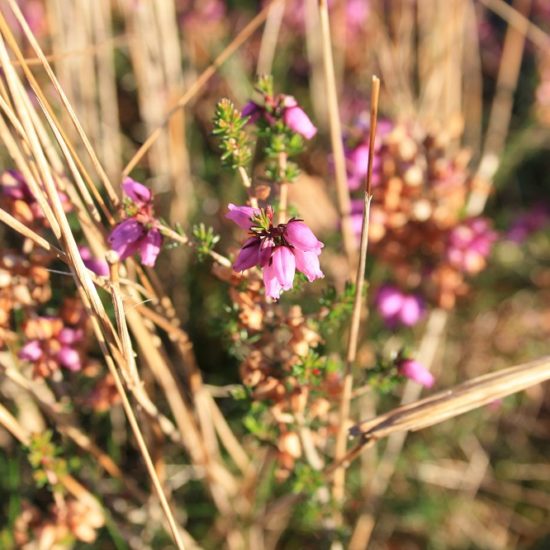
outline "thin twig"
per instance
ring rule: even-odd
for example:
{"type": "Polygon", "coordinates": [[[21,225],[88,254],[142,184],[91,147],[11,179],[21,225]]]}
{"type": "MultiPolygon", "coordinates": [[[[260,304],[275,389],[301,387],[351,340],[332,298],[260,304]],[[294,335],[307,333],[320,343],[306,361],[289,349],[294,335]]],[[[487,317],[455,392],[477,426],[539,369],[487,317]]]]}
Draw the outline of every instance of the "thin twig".
{"type": "MultiPolygon", "coordinates": [[[[184,546],[180,532],[165,494],[138,422],[128,398],[118,371],[111,362],[108,362],[109,369],[113,377],[127,417],[137,442],[139,448],[156,491],[162,508],[170,527],[173,537],[178,549],[183,550],[184,546]]],[[[124,310],[118,312],[119,314],[119,323],[122,322],[121,335],[123,339],[129,340],[129,335],[125,321],[124,310]]],[[[131,341],[123,348],[127,366],[133,362],[133,351],[131,345],[131,341]]],[[[117,274],[116,270],[119,266],[111,267],[112,276],[115,286],[117,283],[117,274]]]]}
{"type": "MultiPolygon", "coordinates": [[[[339,460],[345,453],[346,441],[346,425],[349,415],[353,381],[352,368],[356,358],[360,325],[364,283],[368,244],[368,238],[370,215],[370,207],[372,199],[371,183],[377,120],[380,83],[379,77],[373,76],[372,80],[370,126],[369,147],[368,168],[364,194],[364,206],[361,237],[359,264],[357,268],[355,293],[347,351],[345,373],[339,413],[339,430],[337,436],[335,450],[335,460],[339,460]]],[[[344,496],[345,468],[340,468],[335,473],[333,491],[333,497],[338,501],[342,501],[344,496]]]]}
{"type": "Polygon", "coordinates": [[[250,205],[254,208],[258,208],[258,200],[255,195],[251,180],[245,168],[241,166],[238,167],[238,172],[241,178],[243,185],[248,193],[250,205]]]}
{"type": "MultiPolygon", "coordinates": [[[[191,241],[187,235],[179,233],[166,226],[160,226],[159,229],[162,234],[178,243],[185,245],[192,248],[196,245],[191,241]]],[[[231,261],[224,256],[214,251],[210,250],[208,253],[213,259],[221,265],[227,267],[231,267],[232,265],[231,261]]]]}
{"type": "Polygon", "coordinates": [[[288,187],[289,183],[286,181],[285,176],[287,168],[287,155],[284,151],[278,154],[278,169],[280,182],[279,187],[279,202],[278,223],[281,224],[286,222],[288,205],[288,187]]]}

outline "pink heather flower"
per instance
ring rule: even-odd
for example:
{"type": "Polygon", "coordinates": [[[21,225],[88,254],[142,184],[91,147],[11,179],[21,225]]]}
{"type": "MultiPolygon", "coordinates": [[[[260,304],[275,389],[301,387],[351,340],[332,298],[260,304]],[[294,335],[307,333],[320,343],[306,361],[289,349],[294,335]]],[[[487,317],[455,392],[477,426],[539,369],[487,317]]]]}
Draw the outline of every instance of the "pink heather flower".
{"type": "Polygon", "coordinates": [[[52,372],[60,365],[73,372],[81,370],[82,366],[81,356],[76,348],[83,341],[84,333],[82,329],[76,329],[63,326],[59,319],[55,318],[39,318],[53,327],[53,332],[49,333],[45,332],[41,335],[28,341],[20,350],[18,355],[22,359],[34,364],[36,372],[52,372]]]}
{"type": "Polygon", "coordinates": [[[19,358],[32,362],[36,362],[42,357],[43,353],[42,348],[38,340],[32,340],[27,343],[20,349],[19,354],[19,358]]]}
{"type": "Polygon", "coordinates": [[[140,254],[142,264],[146,266],[154,266],[162,245],[163,238],[158,228],[158,222],[154,216],[151,191],[146,187],[130,178],[125,178],[122,185],[126,198],[125,202],[126,218],[114,227],[109,237],[109,241],[113,250],[117,252],[122,261],[136,253],[140,254]]]}
{"type": "Polygon", "coordinates": [[[273,212],[269,208],[265,211],[245,206],[236,206],[230,203],[229,211],[225,216],[241,227],[249,231],[250,236],[243,245],[233,266],[236,271],[243,271],[258,265],[262,269],[266,295],[277,300],[280,296],[281,292],[292,289],[296,269],[305,275],[310,282],[325,276],[320,269],[319,256],[324,243],[317,239],[309,227],[302,220],[292,219],[287,223],[273,226],[273,212]]]}
{"type": "Polygon", "coordinates": [[[490,227],[488,220],[481,218],[472,218],[452,229],[449,235],[447,245],[447,259],[453,266],[467,273],[474,274],[479,272],[486,266],[486,259],[490,253],[492,245],[497,238],[497,234],[490,227]]]}
{"type": "Polygon", "coordinates": [[[226,215],[226,217],[244,229],[249,230],[252,226],[254,222],[254,217],[260,213],[260,210],[247,206],[237,206],[231,203],[228,206],[229,211],[226,215]]]}
{"type": "Polygon", "coordinates": [[[96,274],[96,275],[105,277],[109,276],[109,268],[107,262],[94,257],[91,252],[89,248],[85,246],[79,246],[79,251],[82,259],[85,266],[96,274]]]}
{"type": "Polygon", "coordinates": [[[241,114],[244,117],[250,117],[249,120],[250,123],[254,123],[262,116],[263,108],[257,104],[253,101],[248,101],[242,109],[241,114]]]}
{"type": "MultiPolygon", "coordinates": [[[[33,220],[44,220],[45,216],[41,208],[29,186],[22,174],[16,170],[9,169],[2,173],[0,177],[0,195],[13,202],[21,201],[27,205],[33,220]]],[[[59,198],[62,203],[65,212],[68,212],[73,208],[65,193],[58,191],[59,198]]],[[[21,219],[20,221],[28,222],[30,221],[21,219]]]]}
{"type": "Polygon", "coordinates": [[[414,326],[422,317],[425,311],[425,307],[423,301],[419,296],[412,294],[406,294],[402,292],[397,288],[389,285],[385,285],[378,291],[375,302],[378,310],[385,323],[388,327],[392,328],[398,325],[409,326],[414,326]]]}
{"type": "Polygon", "coordinates": [[[431,388],[435,381],[433,375],[428,371],[424,365],[417,361],[412,359],[402,359],[398,361],[397,367],[400,374],[418,383],[427,388],[431,388]]]}
{"type": "Polygon", "coordinates": [[[274,125],[278,120],[282,120],[287,128],[309,140],[316,135],[317,129],[303,109],[299,105],[297,101],[294,97],[289,95],[280,94],[274,97],[268,96],[264,97],[265,106],[261,106],[253,101],[249,101],[243,108],[241,112],[242,116],[250,117],[249,123],[254,123],[261,119],[270,125],[274,125]]]}
{"type": "Polygon", "coordinates": [[[283,103],[283,121],[288,128],[301,135],[306,139],[311,139],[317,134],[317,129],[313,124],[303,109],[298,104],[294,97],[290,96],[284,96],[283,103]]]}
{"type": "Polygon", "coordinates": [[[57,359],[62,366],[73,372],[81,370],[82,366],[80,356],[78,352],[74,349],[67,346],[63,346],[57,355],[57,359]]]}

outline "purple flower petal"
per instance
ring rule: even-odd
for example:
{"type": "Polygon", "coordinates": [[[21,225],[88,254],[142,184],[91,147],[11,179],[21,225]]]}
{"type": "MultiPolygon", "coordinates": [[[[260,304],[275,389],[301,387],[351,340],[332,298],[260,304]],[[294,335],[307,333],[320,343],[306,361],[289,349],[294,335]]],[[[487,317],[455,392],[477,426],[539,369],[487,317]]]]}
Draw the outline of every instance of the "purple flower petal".
{"type": "Polygon", "coordinates": [[[72,345],[79,342],[83,339],[83,334],[84,334],[82,329],[74,329],[66,327],[61,330],[58,336],[58,341],[65,345],[72,345]]]}
{"type": "Polygon", "coordinates": [[[140,241],[139,250],[142,264],[145,266],[153,267],[160,252],[163,240],[162,236],[159,230],[155,228],[148,231],[144,238],[140,241]]]}
{"type": "Polygon", "coordinates": [[[241,227],[246,230],[250,229],[252,225],[252,218],[256,215],[260,213],[260,210],[247,206],[237,206],[230,203],[228,206],[229,211],[226,215],[226,217],[241,227]]]}
{"type": "Polygon", "coordinates": [[[57,358],[60,364],[64,367],[73,372],[81,370],[81,361],[79,353],[75,349],[65,346],[57,353],[57,358]]]}
{"type": "Polygon", "coordinates": [[[288,128],[304,137],[304,138],[309,139],[313,138],[317,132],[317,128],[313,124],[305,112],[298,106],[294,106],[285,108],[283,114],[283,121],[288,128]]]}
{"type": "Polygon", "coordinates": [[[414,295],[403,296],[403,300],[401,310],[399,314],[400,321],[406,326],[413,326],[421,319],[424,310],[422,302],[420,298],[414,295]]]}
{"type": "Polygon", "coordinates": [[[241,112],[242,117],[250,117],[248,123],[254,123],[260,117],[263,110],[259,105],[252,101],[246,103],[241,112]]]}
{"type": "Polygon", "coordinates": [[[133,218],[128,218],[117,225],[112,231],[108,239],[111,246],[121,257],[125,254],[126,248],[132,243],[134,243],[143,237],[145,232],[145,229],[143,225],[133,218]]]}
{"type": "Polygon", "coordinates": [[[384,286],[379,291],[376,298],[376,304],[379,312],[383,319],[387,321],[393,320],[393,319],[400,311],[403,305],[404,297],[400,290],[391,286],[384,286]]]}
{"type": "Polygon", "coordinates": [[[274,267],[268,264],[264,267],[263,272],[263,277],[265,289],[266,296],[275,299],[279,299],[282,289],[282,287],[279,282],[276,276],[274,267]]]}
{"type": "Polygon", "coordinates": [[[283,290],[288,290],[292,288],[294,276],[295,274],[296,264],[294,255],[290,249],[284,246],[278,246],[272,253],[270,265],[273,269],[275,275],[283,290]]]}
{"type": "Polygon", "coordinates": [[[418,361],[410,359],[406,359],[399,362],[398,369],[400,374],[428,388],[432,387],[435,381],[433,375],[418,361]]]}
{"type": "Polygon", "coordinates": [[[33,362],[37,361],[42,357],[43,353],[39,340],[32,340],[25,344],[20,350],[18,355],[21,359],[33,362]]]}
{"type": "Polygon", "coordinates": [[[92,271],[97,275],[107,277],[109,274],[109,267],[106,261],[93,257],[91,252],[89,248],[85,246],[79,246],[79,251],[85,266],[92,271]]]}
{"type": "Polygon", "coordinates": [[[320,264],[318,254],[314,251],[303,251],[297,248],[296,247],[293,251],[296,263],[296,268],[306,276],[311,283],[318,278],[323,278],[324,275],[320,268],[320,264]]]}
{"type": "Polygon", "coordinates": [[[260,263],[260,252],[261,240],[256,237],[251,237],[244,243],[232,268],[236,271],[243,271],[251,268],[260,263]]]}
{"type": "Polygon", "coordinates": [[[309,227],[304,222],[293,220],[287,224],[284,235],[288,243],[295,247],[305,251],[319,250],[324,246],[322,242],[317,239],[309,227]]]}
{"type": "Polygon", "coordinates": [[[123,182],[122,185],[124,193],[134,202],[140,205],[146,204],[150,202],[152,198],[152,194],[151,190],[142,184],[132,179],[133,178],[126,177],[123,182]]]}

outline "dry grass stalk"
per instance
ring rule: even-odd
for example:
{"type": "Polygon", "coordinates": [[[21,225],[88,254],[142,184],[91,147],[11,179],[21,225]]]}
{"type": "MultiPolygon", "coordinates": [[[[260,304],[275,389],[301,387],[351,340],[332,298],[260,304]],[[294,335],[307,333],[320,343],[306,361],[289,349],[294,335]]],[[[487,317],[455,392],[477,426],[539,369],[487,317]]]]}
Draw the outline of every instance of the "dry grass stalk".
{"type": "MultiPolygon", "coordinates": [[[[80,295],[92,314],[92,320],[97,336],[118,389],[126,412],[160,500],[178,547],[184,548],[179,531],[163,492],[138,424],[119,378],[115,363],[125,365],[124,354],[120,351],[120,341],[109,322],[87,270],[83,264],[58,195],[53,176],[37,135],[33,120],[29,113],[33,109],[11,64],[4,45],[0,40],[0,56],[3,62],[7,80],[18,115],[23,127],[30,152],[35,159],[47,196],[47,200],[52,207],[52,211],[59,226],[60,237],[68,257],[80,295]],[[111,360],[111,353],[115,361],[111,360]]],[[[42,190],[38,187],[36,196],[41,196],[42,190]]],[[[61,141],[63,137],[56,133],[56,138],[61,141]]],[[[48,110],[44,109],[46,115],[48,110]]]]}
{"type": "MultiPolygon", "coordinates": [[[[118,197],[89,140],[74,110],[41,48],[29,27],[20,9],[15,0],[8,0],[10,7],[22,28],[33,49],[42,62],[43,67],[51,81],[61,100],[76,130],[109,197],[113,204],[118,204],[118,197]]],[[[29,80],[34,90],[45,105],[47,105],[44,96],[40,90],[30,72],[25,66],[23,61],[22,65],[29,80]]],[[[8,27],[6,31],[5,19],[2,16],[3,28],[3,32],[8,40],[14,52],[18,53],[17,43],[8,27]]],[[[50,114],[53,120],[56,120],[53,110],[50,114]]],[[[19,62],[23,60],[22,56],[18,55],[19,62]]],[[[73,156],[76,156],[73,151],[73,156]]]]}
{"type": "MultiPolygon", "coordinates": [[[[380,84],[379,78],[373,75],[372,80],[370,122],[369,151],[368,166],[364,192],[364,205],[361,234],[359,263],[357,269],[355,294],[351,320],[342,393],[339,414],[339,426],[335,446],[335,459],[338,460],[345,455],[346,441],[346,424],[349,417],[352,394],[353,379],[352,368],[356,359],[363,300],[363,295],[368,245],[368,238],[370,214],[370,207],[372,199],[372,173],[378,111],[380,84]]],[[[341,468],[335,471],[334,477],[333,496],[336,500],[341,502],[344,498],[345,484],[345,468],[341,468]]]]}
{"type": "Polygon", "coordinates": [[[507,22],[511,26],[516,28],[519,32],[523,33],[536,45],[543,50],[547,50],[550,45],[550,35],[528,19],[525,14],[502,0],[480,0],[480,2],[507,22]]]}
{"type": "Polygon", "coordinates": [[[207,69],[205,69],[197,79],[168,112],[165,117],[164,122],[151,134],[134,155],[122,172],[124,176],[128,175],[137,165],[143,157],[160,136],[172,117],[181,109],[186,106],[189,102],[215,73],[221,65],[243,45],[264,22],[272,5],[284,0],[274,0],[267,5],[248,23],[228,46],[221,52],[207,69]]]}
{"type": "Polygon", "coordinates": [[[401,431],[416,431],[437,424],[454,417],[485,405],[550,379],[550,357],[546,357],[524,364],[481,376],[447,390],[413,403],[395,409],[370,420],[366,420],[354,426],[350,431],[351,436],[361,436],[363,442],[387,437],[393,433],[401,431]]]}

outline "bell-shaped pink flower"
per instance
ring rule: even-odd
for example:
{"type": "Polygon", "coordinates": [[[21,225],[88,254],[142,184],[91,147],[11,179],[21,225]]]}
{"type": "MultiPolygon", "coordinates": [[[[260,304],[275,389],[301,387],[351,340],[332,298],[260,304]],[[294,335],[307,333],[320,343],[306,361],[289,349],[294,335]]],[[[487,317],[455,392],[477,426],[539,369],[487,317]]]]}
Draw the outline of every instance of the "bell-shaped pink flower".
{"type": "Polygon", "coordinates": [[[236,271],[243,271],[251,268],[260,263],[260,254],[261,240],[256,237],[250,237],[243,245],[233,266],[236,271]]]}
{"type": "Polygon", "coordinates": [[[299,106],[294,98],[290,96],[286,96],[284,103],[285,107],[283,111],[283,121],[286,126],[293,131],[301,135],[306,139],[311,139],[317,134],[317,129],[307,115],[303,109],[299,106]]]}
{"type": "Polygon", "coordinates": [[[109,237],[109,241],[113,250],[117,252],[121,260],[123,260],[132,255],[139,249],[139,244],[141,240],[145,235],[146,231],[144,226],[134,218],[128,218],[120,223],[114,228],[109,237]]]}
{"type": "Polygon", "coordinates": [[[163,238],[158,227],[158,223],[153,214],[152,193],[148,188],[130,178],[126,178],[122,184],[125,195],[131,201],[127,206],[127,213],[128,217],[118,224],[112,231],[109,237],[109,241],[112,249],[117,252],[122,261],[136,253],[140,254],[142,265],[153,267],[162,246],[163,238]]]}
{"type": "Polygon", "coordinates": [[[107,277],[109,274],[109,267],[106,261],[96,258],[92,255],[91,251],[88,247],[84,246],[79,246],[78,248],[82,259],[85,266],[97,275],[100,276],[107,277]]]}
{"type": "Polygon", "coordinates": [[[260,211],[256,209],[249,206],[237,206],[231,203],[228,206],[229,211],[226,215],[226,217],[244,229],[249,230],[253,224],[253,220],[254,216],[258,215],[260,211]]]}
{"type": "Polygon", "coordinates": [[[134,203],[138,205],[142,205],[149,204],[152,199],[152,192],[147,187],[131,178],[127,177],[123,180],[122,186],[123,190],[126,196],[130,198],[134,203]]]}
{"type": "Polygon", "coordinates": [[[282,94],[275,96],[264,95],[264,106],[258,104],[252,101],[246,103],[241,112],[242,116],[250,117],[249,122],[253,123],[261,119],[269,125],[274,125],[278,120],[282,120],[285,125],[292,131],[301,135],[306,139],[311,139],[316,135],[317,129],[303,109],[299,105],[293,96],[282,94]]]}
{"type": "Polygon", "coordinates": [[[321,250],[305,251],[295,247],[293,250],[297,269],[305,275],[310,282],[312,282],[316,279],[325,277],[320,268],[319,255],[321,250]]]}
{"type": "Polygon", "coordinates": [[[139,250],[141,259],[143,265],[151,267],[154,266],[162,245],[162,236],[159,230],[155,228],[148,231],[143,239],[142,239],[139,250]]]}
{"type": "Polygon", "coordinates": [[[309,227],[304,222],[297,220],[292,220],[288,222],[285,231],[285,238],[289,244],[304,251],[320,250],[324,246],[322,242],[317,239],[309,227]]]}
{"type": "Polygon", "coordinates": [[[288,223],[273,226],[273,212],[269,208],[265,212],[246,206],[236,206],[230,203],[229,211],[225,216],[244,229],[248,229],[251,235],[243,245],[233,266],[236,271],[242,271],[257,266],[263,269],[263,274],[266,296],[276,299],[280,297],[281,292],[292,288],[296,269],[303,273],[311,282],[324,276],[320,268],[319,257],[323,243],[317,239],[309,227],[302,220],[292,219],[288,223]]]}
{"type": "Polygon", "coordinates": [[[398,372],[402,375],[418,383],[427,388],[431,388],[435,381],[433,376],[422,363],[413,359],[401,359],[398,363],[398,372]]]}

